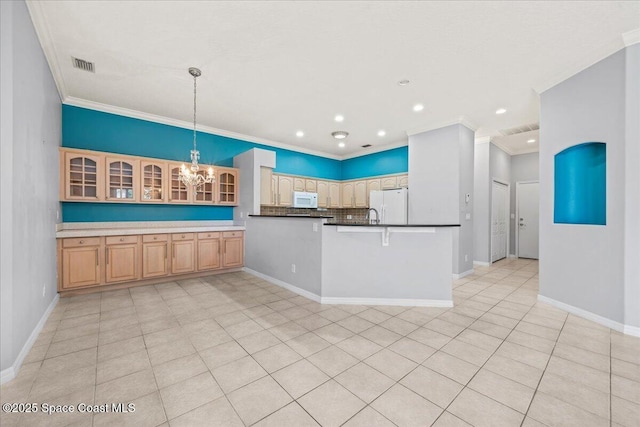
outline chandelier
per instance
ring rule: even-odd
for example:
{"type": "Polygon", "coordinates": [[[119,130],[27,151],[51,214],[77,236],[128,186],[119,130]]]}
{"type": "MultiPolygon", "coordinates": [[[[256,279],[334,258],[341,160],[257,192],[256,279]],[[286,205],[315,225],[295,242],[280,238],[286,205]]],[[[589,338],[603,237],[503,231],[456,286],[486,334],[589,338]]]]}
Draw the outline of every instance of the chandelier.
{"type": "Polygon", "coordinates": [[[190,151],[191,164],[188,169],[183,163],[180,169],[179,176],[180,181],[187,187],[191,186],[196,195],[199,189],[205,184],[211,184],[215,182],[214,171],[212,167],[208,168],[206,175],[202,172],[199,172],[199,167],[198,162],[200,155],[196,145],[196,80],[201,74],[201,70],[192,66],[188,70],[189,74],[194,77],[194,93],[193,116],[193,150],[190,151]]]}

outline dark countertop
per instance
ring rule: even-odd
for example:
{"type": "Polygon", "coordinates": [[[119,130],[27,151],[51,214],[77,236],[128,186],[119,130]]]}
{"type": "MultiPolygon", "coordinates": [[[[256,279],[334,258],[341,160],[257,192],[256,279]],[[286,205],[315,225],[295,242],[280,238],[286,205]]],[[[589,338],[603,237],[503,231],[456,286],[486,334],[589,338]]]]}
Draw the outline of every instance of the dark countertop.
{"type": "Polygon", "coordinates": [[[324,219],[335,218],[332,216],[321,216],[301,215],[249,215],[249,217],[263,217],[276,218],[280,218],[299,219],[297,218],[308,219],[310,218],[315,219],[324,219]]]}
{"type": "Polygon", "coordinates": [[[460,224],[379,224],[357,223],[326,223],[322,225],[329,226],[348,226],[371,227],[423,227],[427,228],[434,227],[460,227],[460,224]]]}

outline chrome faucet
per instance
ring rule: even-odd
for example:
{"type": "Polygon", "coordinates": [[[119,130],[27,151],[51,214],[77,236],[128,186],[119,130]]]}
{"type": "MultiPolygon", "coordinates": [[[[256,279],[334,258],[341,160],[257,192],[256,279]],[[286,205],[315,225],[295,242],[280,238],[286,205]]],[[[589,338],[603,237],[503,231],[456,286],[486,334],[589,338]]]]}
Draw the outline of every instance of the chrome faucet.
{"type": "Polygon", "coordinates": [[[370,221],[368,222],[374,224],[379,224],[380,222],[379,215],[378,211],[374,208],[369,208],[366,213],[365,218],[365,219],[370,221]],[[370,215],[371,211],[375,212],[376,216],[376,220],[370,219],[370,215]]]}

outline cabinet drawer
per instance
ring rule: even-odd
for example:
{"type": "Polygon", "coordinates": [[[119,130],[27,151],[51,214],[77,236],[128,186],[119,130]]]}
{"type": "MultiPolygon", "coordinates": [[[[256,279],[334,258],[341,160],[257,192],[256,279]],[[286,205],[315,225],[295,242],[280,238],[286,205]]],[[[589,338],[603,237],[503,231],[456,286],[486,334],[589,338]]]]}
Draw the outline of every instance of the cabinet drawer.
{"type": "Polygon", "coordinates": [[[220,238],[220,232],[201,232],[203,233],[198,233],[197,236],[199,240],[213,239],[217,239],[220,238]]]}
{"type": "Polygon", "coordinates": [[[150,234],[146,235],[143,235],[143,243],[152,242],[164,242],[168,241],[168,235],[166,234],[150,234]]]}
{"type": "Polygon", "coordinates": [[[227,232],[223,232],[223,238],[240,237],[244,236],[243,235],[243,231],[225,231],[227,232]]]}
{"type": "Polygon", "coordinates": [[[112,236],[106,237],[106,245],[129,244],[139,243],[138,242],[138,236],[134,235],[130,235],[128,236],[112,236]]]}
{"type": "Polygon", "coordinates": [[[177,234],[172,234],[172,240],[174,241],[193,240],[194,238],[194,233],[175,233],[177,234]]]}
{"type": "Polygon", "coordinates": [[[81,247],[86,246],[98,246],[100,243],[100,237],[89,237],[87,238],[71,238],[63,239],[63,248],[81,247]]]}

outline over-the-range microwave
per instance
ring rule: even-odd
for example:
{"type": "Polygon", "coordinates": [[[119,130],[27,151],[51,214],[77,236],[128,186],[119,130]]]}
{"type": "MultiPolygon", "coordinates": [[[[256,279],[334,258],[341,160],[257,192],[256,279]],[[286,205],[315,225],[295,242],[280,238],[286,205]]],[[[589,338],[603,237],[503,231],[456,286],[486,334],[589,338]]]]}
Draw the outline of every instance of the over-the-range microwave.
{"type": "Polygon", "coordinates": [[[318,208],[317,201],[317,193],[303,192],[293,192],[293,208],[318,208]]]}

